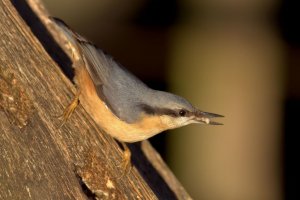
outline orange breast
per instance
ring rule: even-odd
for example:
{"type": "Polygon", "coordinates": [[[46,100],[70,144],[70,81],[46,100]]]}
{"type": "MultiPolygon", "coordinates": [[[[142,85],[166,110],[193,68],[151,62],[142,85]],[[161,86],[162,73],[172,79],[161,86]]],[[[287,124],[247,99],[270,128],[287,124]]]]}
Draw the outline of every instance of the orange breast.
{"type": "Polygon", "coordinates": [[[142,114],[139,121],[129,124],[121,120],[111,112],[111,111],[106,105],[99,97],[96,92],[95,87],[90,76],[84,66],[75,68],[75,81],[81,92],[79,99],[85,109],[92,117],[97,124],[107,133],[120,141],[127,142],[135,142],[139,141],[144,140],[150,137],[167,129],[167,126],[164,124],[159,116],[147,116],[142,114]]]}

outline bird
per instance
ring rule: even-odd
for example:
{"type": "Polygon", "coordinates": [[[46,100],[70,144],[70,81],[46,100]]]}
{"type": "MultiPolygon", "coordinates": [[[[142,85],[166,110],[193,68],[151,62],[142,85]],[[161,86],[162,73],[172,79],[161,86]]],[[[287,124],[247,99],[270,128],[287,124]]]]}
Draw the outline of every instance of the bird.
{"type": "Polygon", "coordinates": [[[203,111],[192,105],[189,101],[182,97],[168,92],[156,90],[149,87],[109,55],[92,43],[74,31],[62,20],[54,17],[49,18],[56,24],[68,41],[71,47],[72,53],[74,59],[73,66],[75,72],[74,81],[77,88],[77,92],[73,100],[65,110],[62,116],[64,124],[71,115],[80,102],[86,111],[90,114],[92,118],[102,129],[106,133],[119,141],[122,145],[124,150],[123,154],[122,167],[125,172],[130,168],[131,153],[126,144],[145,140],[166,130],[173,129],[195,123],[213,125],[223,125],[210,119],[224,116],[217,114],[203,111]]]}

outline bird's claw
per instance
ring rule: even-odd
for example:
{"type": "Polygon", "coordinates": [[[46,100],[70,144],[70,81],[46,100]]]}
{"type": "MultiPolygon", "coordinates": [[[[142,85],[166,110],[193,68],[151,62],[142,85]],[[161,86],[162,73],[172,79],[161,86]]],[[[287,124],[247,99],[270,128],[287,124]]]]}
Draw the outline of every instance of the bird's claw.
{"type": "Polygon", "coordinates": [[[131,162],[131,152],[130,150],[125,143],[121,142],[122,145],[124,149],[122,161],[119,166],[121,168],[122,172],[122,174],[120,178],[121,178],[126,175],[130,173],[132,167],[131,162]]]}
{"type": "Polygon", "coordinates": [[[63,126],[72,114],[78,105],[79,103],[79,99],[80,91],[78,91],[72,101],[65,109],[62,115],[57,118],[63,121],[62,122],[60,126],[61,127],[63,126]]]}

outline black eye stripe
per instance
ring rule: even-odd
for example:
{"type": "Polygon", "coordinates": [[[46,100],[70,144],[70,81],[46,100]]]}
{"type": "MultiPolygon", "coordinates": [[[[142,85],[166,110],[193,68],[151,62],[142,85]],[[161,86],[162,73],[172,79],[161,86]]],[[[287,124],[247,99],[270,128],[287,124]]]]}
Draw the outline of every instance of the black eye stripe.
{"type": "Polygon", "coordinates": [[[141,104],[139,105],[142,110],[146,113],[150,115],[155,115],[156,113],[155,114],[155,109],[154,108],[144,104],[141,104]]]}
{"type": "Polygon", "coordinates": [[[166,115],[174,117],[178,117],[189,116],[191,113],[188,111],[184,109],[176,110],[169,109],[165,108],[161,108],[153,107],[143,104],[139,104],[140,108],[146,113],[150,115],[166,115]]]}

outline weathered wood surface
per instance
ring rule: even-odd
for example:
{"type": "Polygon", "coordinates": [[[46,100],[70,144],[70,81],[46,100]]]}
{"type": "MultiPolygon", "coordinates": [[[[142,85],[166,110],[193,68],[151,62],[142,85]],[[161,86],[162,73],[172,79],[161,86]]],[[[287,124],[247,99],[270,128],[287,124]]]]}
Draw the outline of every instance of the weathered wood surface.
{"type": "Polygon", "coordinates": [[[97,126],[80,105],[64,126],[60,127],[61,122],[58,117],[74,95],[76,89],[65,74],[71,77],[71,60],[64,50],[65,46],[61,35],[48,19],[48,14],[39,0],[18,1],[0,0],[0,199],[191,199],[187,193],[148,142],[131,145],[134,167],[128,175],[121,178],[122,172],[120,168],[122,150],[112,138],[101,132],[101,128],[97,126]]]}

